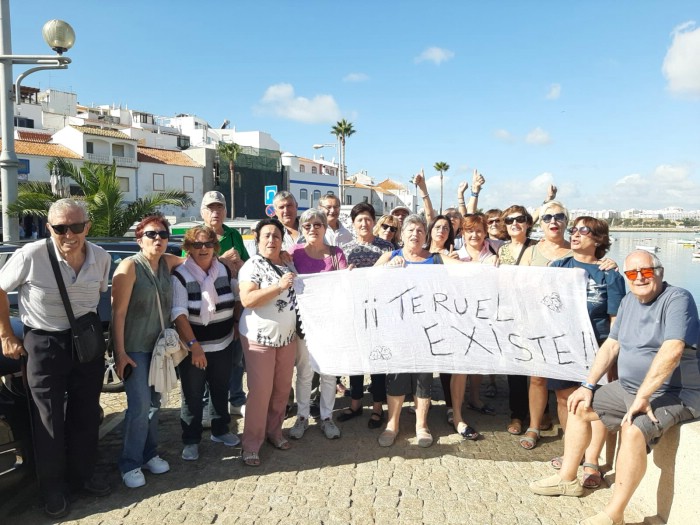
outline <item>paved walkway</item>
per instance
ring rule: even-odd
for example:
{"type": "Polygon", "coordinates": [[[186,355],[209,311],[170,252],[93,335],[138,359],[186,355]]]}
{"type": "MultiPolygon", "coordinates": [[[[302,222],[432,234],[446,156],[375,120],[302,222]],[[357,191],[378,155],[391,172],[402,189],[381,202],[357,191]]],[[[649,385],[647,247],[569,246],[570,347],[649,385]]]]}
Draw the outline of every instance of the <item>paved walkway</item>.
{"type": "MultiPolygon", "coordinates": [[[[529,481],[552,474],[548,460],[562,452],[563,444],[556,430],[545,432],[539,446],[534,451],[523,450],[505,428],[508,421],[506,385],[502,379],[497,397],[491,401],[500,415],[489,417],[466,409],[467,420],[486,436],[479,442],[465,442],[446,425],[444,403],[435,400],[428,419],[436,443],[426,450],[414,444],[414,416],[404,407],[400,435],[392,448],[380,448],[375,441],[381,430],[368,430],[367,421],[370,411],[366,407],[364,416],[339,425],[343,433],[340,440],[328,441],[313,422],[305,436],[288,451],[279,451],[266,444],[261,450],[262,466],[255,468],[243,466],[238,448],[230,449],[210,441],[207,430],[200,446],[200,460],[188,463],[180,459],[179,395],[173,395],[160,417],[160,455],[170,462],[171,471],[158,477],[146,472],[147,486],[130,490],[122,485],[115,462],[121,447],[120,433],[125,394],[102,394],[106,415],[98,473],[106,477],[115,489],[109,497],[76,500],[66,523],[103,525],[173,523],[230,525],[237,524],[416,524],[488,524],[497,525],[530,524],[567,525],[600,511],[612,492],[607,485],[580,498],[547,498],[531,494],[527,487],[529,481]]],[[[12,516],[7,523],[22,524],[47,523],[37,498],[19,516],[12,516]]],[[[626,516],[628,524],[659,523],[653,518],[645,518],[644,509],[630,508],[626,516]]],[[[336,408],[347,406],[349,398],[337,398],[336,408]]],[[[242,433],[243,419],[236,420],[237,431],[242,433]]],[[[295,422],[293,417],[284,422],[287,429],[295,422]]]]}

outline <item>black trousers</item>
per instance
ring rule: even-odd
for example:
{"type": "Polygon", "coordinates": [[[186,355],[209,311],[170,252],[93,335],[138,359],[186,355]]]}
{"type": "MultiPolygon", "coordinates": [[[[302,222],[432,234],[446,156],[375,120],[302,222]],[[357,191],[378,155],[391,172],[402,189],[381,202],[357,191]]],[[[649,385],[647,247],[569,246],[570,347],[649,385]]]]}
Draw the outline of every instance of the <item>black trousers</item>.
{"type": "Polygon", "coordinates": [[[100,406],[99,401],[105,367],[103,357],[89,363],[80,363],[73,355],[70,332],[51,332],[25,329],[24,345],[27,352],[27,378],[33,402],[32,418],[34,447],[38,478],[42,495],[79,489],[93,476],[97,458],[100,417],[100,406]]]}

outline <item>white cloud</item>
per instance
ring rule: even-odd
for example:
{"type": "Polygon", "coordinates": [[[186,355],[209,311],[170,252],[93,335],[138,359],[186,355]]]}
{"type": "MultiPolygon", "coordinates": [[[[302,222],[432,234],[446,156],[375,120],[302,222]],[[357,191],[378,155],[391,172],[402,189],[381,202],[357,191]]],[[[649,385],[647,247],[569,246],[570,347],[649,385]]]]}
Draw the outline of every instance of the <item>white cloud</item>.
{"type": "Polygon", "coordinates": [[[546,131],[539,127],[538,126],[526,135],[525,140],[528,144],[540,145],[544,145],[549,144],[551,141],[550,135],[546,131]]]}
{"type": "Polygon", "coordinates": [[[672,32],[673,40],[665,56],[662,67],[662,71],[667,81],[667,87],[672,93],[700,98],[700,28],[695,28],[695,21],[689,21],[676,27],[672,32]]]}
{"type": "Polygon", "coordinates": [[[262,98],[253,110],[260,114],[271,115],[304,123],[314,124],[321,123],[333,123],[341,118],[341,112],[333,96],[324,94],[315,96],[311,99],[295,95],[294,87],[287,83],[279,83],[267,88],[262,98]]]}
{"type": "Polygon", "coordinates": [[[443,62],[447,61],[451,59],[455,56],[454,52],[450,50],[437,47],[429,47],[414,59],[415,63],[420,63],[425,61],[429,61],[434,63],[435,65],[439,65],[443,62]]]}
{"type": "Polygon", "coordinates": [[[369,80],[369,76],[367,74],[363,73],[350,73],[344,77],[343,78],[343,82],[349,82],[353,83],[364,82],[368,80],[369,80]]]}
{"type": "Polygon", "coordinates": [[[516,141],[515,137],[507,130],[505,129],[499,129],[494,132],[494,136],[499,140],[504,142],[511,143],[516,141]]]}
{"type": "Polygon", "coordinates": [[[546,99],[551,100],[555,100],[559,98],[561,94],[561,85],[557,83],[555,83],[550,85],[549,90],[546,96],[546,99]]]}
{"type": "MultiPolygon", "coordinates": [[[[434,207],[439,206],[440,190],[440,175],[435,175],[426,179],[426,185],[431,197],[432,202],[434,207]]],[[[443,179],[443,199],[446,192],[447,188],[450,182],[450,177],[444,174],[443,179]]]]}
{"type": "Polygon", "coordinates": [[[650,174],[646,175],[635,173],[624,176],[615,182],[614,191],[608,192],[605,198],[610,202],[611,207],[626,208],[633,207],[651,209],[657,209],[669,206],[680,206],[689,209],[697,209],[697,203],[700,199],[700,185],[692,179],[689,167],[664,164],[656,167],[650,174]]]}

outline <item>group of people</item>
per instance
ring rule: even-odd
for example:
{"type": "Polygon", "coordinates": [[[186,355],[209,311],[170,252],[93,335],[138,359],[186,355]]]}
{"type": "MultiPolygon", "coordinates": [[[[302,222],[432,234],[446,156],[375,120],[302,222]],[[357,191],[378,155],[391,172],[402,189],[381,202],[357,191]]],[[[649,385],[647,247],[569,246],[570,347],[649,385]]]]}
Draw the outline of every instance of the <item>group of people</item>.
{"type": "MultiPolygon", "coordinates": [[[[291,192],[278,192],[273,202],[277,218],[258,221],[254,234],[257,254],[249,256],[238,233],[223,225],[227,205],[219,192],[207,192],[201,205],[204,223],[185,233],[182,258],[166,253],[170,232],[168,221],[161,215],[146,216],[135,229],[141,251],[121,262],[113,277],[111,338],[119,375],[124,379],[127,397],[123,446],[118,465],[126,487],[145,485],[144,469],[158,475],[170,469],[157,452],[159,394],[148,384],[153,349],[165,328],[173,325],[188,352],[178,365],[181,387],[182,460],[197,461],[205,420],[211,420],[211,441],[228,446],[241,446],[244,465],[260,466],[260,450],[265,440],[280,451],[292,448],[288,438],[300,440],[309,428],[313,390],[319,395],[319,428],[329,440],[342,436],[333,416],[339,377],[314,373],[297,310],[294,276],[367,267],[465,263],[582,268],[588,276],[587,301],[590,320],[600,348],[585,383],[508,375],[510,418],[507,429],[524,449],[535,449],[542,430],[551,427],[547,401],[550,389],[556,393],[558,418],[565,433],[565,454],[550,461],[558,473],[529,485],[538,494],[579,496],[602,482],[598,459],[608,431],[622,430],[615,491],[609,507],[583,524],[622,523],[624,510],[643,474],[644,456],[670,426],[700,416],[699,323],[696,305],[688,291],[664,283],[662,262],[649,252],[634,252],[626,258],[622,274],[605,255],[611,243],[606,222],[585,215],[571,220],[554,187],[534,218],[521,204],[477,214],[478,194],[486,180],[475,170],[469,202],[465,202],[466,182],[458,187],[458,208],[435,214],[422,174],[415,176],[426,218],[400,205],[378,219],[369,203],[356,204],[350,214],[352,233],[340,221],[340,200],[331,193],[297,217],[297,202],[291,192]],[[281,431],[292,392],[297,404],[297,418],[286,435],[281,431]],[[230,430],[231,414],[246,417],[241,439],[230,430]],[[528,236],[537,220],[545,236],[537,242],[528,236]],[[246,368],[248,393],[242,392],[242,369],[246,368]],[[577,480],[577,468],[583,463],[583,480],[577,480]],[[598,383],[605,374],[610,382],[598,389],[598,383]],[[625,276],[631,293],[625,296],[625,276]]],[[[102,359],[80,364],[73,355],[69,324],[47,258],[47,247],[56,251],[76,316],[96,308],[100,291],[106,290],[110,256],[85,239],[91,223],[82,202],[62,198],[49,210],[50,243],[36,242],[19,249],[0,272],[0,335],[5,355],[16,358],[25,355],[35,411],[34,422],[39,477],[47,514],[56,519],[69,511],[69,492],[79,490],[105,496],[110,488],[94,478],[102,359]],[[24,342],[11,334],[6,294],[17,287],[25,333],[24,342]]],[[[432,373],[371,375],[372,408],[367,427],[380,430],[378,445],[388,447],[396,441],[405,396],[413,396],[417,444],[426,448],[434,442],[426,418],[431,404],[432,373]]],[[[495,415],[494,409],[481,399],[481,375],[440,374],[450,426],[468,441],[482,438],[464,418],[463,405],[482,414],[495,415]]],[[[351,404],[337,415],[338,423],[363,415],[364,376],[349,377],[351,404]]],[[[487,377],[486,393],[495,391],[494,377],[487,377]]]]}

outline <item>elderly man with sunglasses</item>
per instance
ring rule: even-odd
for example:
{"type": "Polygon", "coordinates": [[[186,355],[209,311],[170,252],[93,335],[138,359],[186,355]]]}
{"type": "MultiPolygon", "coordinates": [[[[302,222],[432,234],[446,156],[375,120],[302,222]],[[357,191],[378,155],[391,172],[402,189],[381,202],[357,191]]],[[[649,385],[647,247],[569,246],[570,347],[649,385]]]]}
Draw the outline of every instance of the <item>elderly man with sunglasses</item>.
{"type": "Polygon", "coordinates": [[[32,411],[34,447],[38,477],[47,515],[56,520],[69,512],[69,494],[84,491],[100,496],[109,495],[110,487],[93,478],[97,454],[100,405],[99,401],[104,371],[104,357],[85,363],[79,362],[73,349],[70,325],[49,257],[49,249],[55,253],[75,318],[96,311],[101,292],[107,291],[111,258],[106,251],[84,239],[91,228],[85,204],[70,199],[62,199],[52,204],[47,215],[51,238],[27,244],[15,252],[0,272],[0,335],[4,356],[16,359],[26,355],[28,381],[34,406],[32,411]],[[18,288],[20,317],[25,327],[24,342],[14,336],[10,323],[7,293],[18,288]]]}
{"type": "Polygon", "coordinates": [[[591,438],[591,422],[601,420],[609,430],[622,432],[616,465],[616,480],[611,500],[603,511],[581,522],[586,525],[624,524],[624,511],[645,473],[647,462],[646,455],[667,429],[678,423],[700,416],[700,357],[698,351],[700,331],[697,308],[691,293],[663,282],[664,269],[656,255],[640,250],[630,253],[625,262],[625,272],[631,292],[622,300],[616,322],[612,327],[609,336],[598,352],[586,380],[568,399],[569,412],[562,467],[559,473],[531,484],[530,489],[537,494],[582,496],[584,491],[577,478],[578,465],[591,438]],[[619,379],[598,388],[597,383],[617,360],[619,379]]]}

